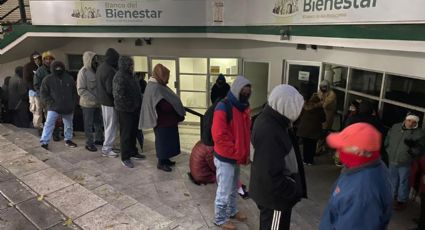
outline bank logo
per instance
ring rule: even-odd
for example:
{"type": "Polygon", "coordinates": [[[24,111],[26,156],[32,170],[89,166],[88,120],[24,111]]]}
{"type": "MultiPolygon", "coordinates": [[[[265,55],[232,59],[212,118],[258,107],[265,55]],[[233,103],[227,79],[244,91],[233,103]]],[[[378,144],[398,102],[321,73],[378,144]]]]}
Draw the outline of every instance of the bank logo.
{"type": "Polygon", "coordinates": [[[78,7],[72,11],[71,17],[75,18],[84,19],[93,19],[98,18],[102,16],[99,9],[89,6],[85,6],[82,4],[78,7]]]}
{"type": "Polygon", "coordinates": [[[299,0],[274,0],[276,1],[273,9],[272,12],[276,17],[290,17],[298,13],[299,9],[299,0]]]}

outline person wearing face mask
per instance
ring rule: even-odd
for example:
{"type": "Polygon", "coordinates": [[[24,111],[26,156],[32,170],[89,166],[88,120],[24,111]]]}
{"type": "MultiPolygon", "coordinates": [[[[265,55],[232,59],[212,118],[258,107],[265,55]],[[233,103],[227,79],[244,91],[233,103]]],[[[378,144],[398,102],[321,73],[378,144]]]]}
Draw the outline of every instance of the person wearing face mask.
{"type": "Polygon", "coordinates": [[[216,168],[217,182],[218,185],[216,193],[215,206],[215,218],[214,223],[224,229],[236,229],[235,225],[230,222],[230,218],[240,221],[245,221],[247,218],[246,214],[238,211],[236,202],[238,191],[238,184],[240,172],[240,164],[244,165],[249,163],[250,146],[250,130],[251,124],[250,115],[249,98],[251,94],[251,84],[249,80],[242,76],[238,76],[232,85],[225,99],[219,102],[214,111],[212,129],[211,129],[214,146],[214,164],[216,168]],[[227,112],[231,109],[232,114],[230,120],[227,112]]]}
{"type": "Polygon", "coordinates": [[[411,112],[406,115],[404,122],[394,124],[387,134],[384,144],[389,160],[389,167],[393,189],[394,207],[397,210],[403,210],[406,206],[409,194],[409,185],[408,180],[410,172],[410,166],[415,155],[413,149],[416,144],[424,135],[424,131],[420,128],[418,128],[419,122],[419,116],[411,112]]]}
{"type": "Polygon", "coordinates": [[[283,230],[289,229],[291,217],[292,208],[302,197],[306,197],[306,189],[303,164],[292,127],[292,123],[299,117],[303,108],[304,102],[303,96],[293,87],[289,85],[283,84],[275,87],[269,95],[268,102],[263,111],[257,118],[253,128],[251,140],[254,148],[254,158],[251,166],[250,189],[250,194],[260,210],[260,230],[278,229],[283,230]]]}
{"type": "Polygon", "coordinates": [[[386,229],[390,221],[392,214],[392,198],[391,185],[388,170],[380,158],[381,144],[382,134],[371,125],[366,123],[356,123],[345,128],[342,132],[330,134],[327,138],[327,142],[330,147],[336,149],[344,168],[340,176],[337,180],[332,190],[332,194],[327,206],[322,216],[319,228],[321,230],[337,229],[352,230],[363,229],[367,230],[386,229]]]}
{"type": "Polygon", "coordinates": [[[73,114],[77,98],[77,92],[75,83],[73,77],[66,72],[64,64],[59,61],[54,61],[51,65],[51,74],[46,77],[41,84],[40,93],[42,101],[47,107],[47,116],[40,142],[42,148],[48,149],[48,145],[54,129],[57,118],[61,115],[64,125],[64,129],[65,145],[71,148],[78,147],[72,140],[73,136],[73,114]]]}
{"type": "Polygon", "coordinates": [[[170,70],[161,64],[157,64],[154,68],[152,77],[148,81],[145,92],[143,96],[143,101],[140,114],[139,129],[148,129],[153,128],[155,135],[155,147],[158,160],[157,169],[167,172],[172,172],[172,166],[175,166],[176,162],[169,159],[180,154],[180,145],[178,123],[184,121],[185,110],[179,97],[167,86],[170,76],[170,70]]]}
{"type": "Polygon", "coordinates": [[[216,81],[211,90],[211,95],[210,100],[211,98],[211,102],[213,105],[216,101],[221,99],[225,97],[230,89],[230,87],[228,83],[227,83],[224,75],[220,73],[216,81]]]}

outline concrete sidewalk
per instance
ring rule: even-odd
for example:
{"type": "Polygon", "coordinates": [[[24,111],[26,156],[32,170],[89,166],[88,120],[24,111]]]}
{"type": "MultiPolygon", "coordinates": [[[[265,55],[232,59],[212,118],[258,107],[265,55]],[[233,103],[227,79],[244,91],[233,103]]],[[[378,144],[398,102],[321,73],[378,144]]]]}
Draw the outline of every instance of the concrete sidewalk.
{"type": "MultiPolygon", "coordinates": [[[[213,225],[215,185],[198,186],[191,183],[186,174],[189,170],[188,165],[190,150],[199,138],[199,130],[189,126],[180,126],[182,154],[175,158],[177,165],[170,174],[156,169],[156,162],[153,133],[146,133],[144,151],[147,156],[147,160],[135,161],[135,169],[129,169],[122,166],[119,158],[106,158],[101,156],[100,151],[94,153],[84,150],[84,137],[79,132],[74,140],[78,145],[74,150],[64,146],[64,141],[50,143],[50,152],[41,148],[35,130],[25,130],[2,124],[0,128],[0,221],[0,229],[209,229],[218,229],[213,225]]],[[[331,187],[341,170],[332,165],[332,160],[330,156],[317,157],[317,165],[306,168],[309,198],[297,204],[292,215],[291,229],[317,229],[321,214],[329,197],[331,187]]],[[[236,223],[239,229],[258,229],[258,211],[254,201],[238,199],[239,209],[247,213],[249,220],[245,223],[236,223]]],[[[390,229],[406,229],[414,226],[410,219],[418,215],[419,207],[415,204],[405,211],[394,215],[390,229]]],[[[244,183],[249,183],[249,166],[242,168],[241,178],[244,183]]]]}

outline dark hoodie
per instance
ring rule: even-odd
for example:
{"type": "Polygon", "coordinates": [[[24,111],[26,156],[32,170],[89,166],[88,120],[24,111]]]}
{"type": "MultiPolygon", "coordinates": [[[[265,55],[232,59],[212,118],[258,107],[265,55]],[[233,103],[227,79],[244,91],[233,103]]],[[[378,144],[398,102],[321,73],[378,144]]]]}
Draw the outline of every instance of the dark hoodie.
{"type": "Polygon", "coordinates": [[[133,71],[131,68],[134,64],[133,60],[129,57],[125,56],[119,57],[119,69],[115,75],[113,79],[113,92],[114,106],[117,111],[130,112],[139,111],[140,109],[142,100],[140,88],[138,81],[134,78],[133,71]]]}
{"type": "Polygon", "coordinates": [[[109,106],[114,106],[114,102],[112,84],[114,76],[116,73],[118,65],[119,54],[114,48],[109,48],[106,52],[105,56],[105,60],[97,69],[96,73],[97,91],[98,102],[102,105],[109,106]]]}
{"type": "Polygon", "coordinates": [[[17,110],[18,108],[22,103],[27,101],[27,89],[25,84],[22,78],[23,73],[23,68],[22,66],[18,66],[15,70],[15,76],[10,79],[9,83],[8,98],[9,98],[8,105],[8,109],[11,110],[17,110]]]}
{"type": "Polygon", "coordinates": [[[224,75],[220,74],[217,79],[211,90],[211,102],[214,104],[216,101],[221,99],[225,97],[230,89],[229,83],[228,85],[224,76],[224,75]]]}
{"type": "Polygon", "coordinates": [[[29,90],[33,90],[35,91],[33,83],[34,78],[34,74],[38,67],[33,58],[36,55],[38,55],[41,63],[42,57],[40,53],[36,52],[35,52],[31,54],[30,58],[30,62],[24,65],[23,70],[23,79],[26,85],[29,90]]]}
{"type": "Polygon", "coordinates": [[[43,81],[40,90],[41,98],[46,104],[49,111],[54,111],[60,114],[72,114],[74,110],[74,106],[76,105],[77,96],[77,92],[75,83],[72,76],[65,71],[65,67],[63,63],[59,61],[54,61],[51,65],[51,74],[46,77],[43,81]]]}

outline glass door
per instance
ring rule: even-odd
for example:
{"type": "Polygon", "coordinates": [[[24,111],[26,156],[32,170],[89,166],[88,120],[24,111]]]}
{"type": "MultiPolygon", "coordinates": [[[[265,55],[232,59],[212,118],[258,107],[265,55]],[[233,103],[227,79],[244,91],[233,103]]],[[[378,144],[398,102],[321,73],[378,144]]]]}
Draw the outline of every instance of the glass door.
{"type": "Polygon", "coordinates": [[[173,58],[150,58],[150,76],[152,76],[154,67],[158,64],[161,64],[166,67],[170,70],[170,79],[169,77],[168,87],[173,90],[176,94],[180,96],[179,86],[178,82],[179,82],[178,70],[178,66],[177,64],[178,60],[173,58]]]}
{"type": "Polygon", "coordinates": [[[305,97],[307,97],[318,90],[321,72],[321,68],[322,64],[315,62],[293,61],[286,61],[286,83],[293,86],[305,97]]]}

